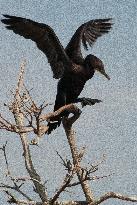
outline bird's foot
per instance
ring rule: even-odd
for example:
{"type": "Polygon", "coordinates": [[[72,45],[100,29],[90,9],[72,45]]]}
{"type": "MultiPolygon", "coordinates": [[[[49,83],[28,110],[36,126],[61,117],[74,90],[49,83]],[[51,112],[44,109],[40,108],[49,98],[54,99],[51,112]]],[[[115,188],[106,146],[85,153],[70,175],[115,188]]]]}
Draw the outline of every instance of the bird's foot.
{"type": "Polygon", "coordinates": [[[101,100],[88,98],[82,97],[84,98],[79,98],[78,97],[77,102],[80,102],[82,106],[82,108],[87,105],[91,105],[89,106],[96,104],[94,103],[98,103],[103,102],[101,100]]]}

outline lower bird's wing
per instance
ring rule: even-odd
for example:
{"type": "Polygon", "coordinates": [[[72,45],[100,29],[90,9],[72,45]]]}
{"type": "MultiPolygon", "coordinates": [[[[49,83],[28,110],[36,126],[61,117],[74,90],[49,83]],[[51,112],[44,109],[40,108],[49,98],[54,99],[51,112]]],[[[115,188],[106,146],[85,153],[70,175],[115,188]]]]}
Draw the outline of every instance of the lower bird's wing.
{"type": "Polygon", "coordinates": [[[72,37],[65,50],[68,56],[75,62],[81,61],[83,59],[81,51],[81,42],[86,50],[88,50],[88,45],[86,44],[89,44],[89,46],[93,46],[94,43],[97,39],[99,37],[106,33],[108,33],[112,26],[111,18],[107,18],[109,19],[97,19],[89,21],[81,25],[76,31],[72,37]]]}
{"type": "Polygon", "coordinates": [[[54,78],[58,78],[57,79],[61,77],[65,69],[70,65],[70,61],[69,58],[66,53],[59,40],[55,33],[51,27],[45,24],[35,22],[31,20],[19,17],[7,15],[2,15],[6,18],[1,20],[3,22],[2,23],[6,24],[6,28],[13,31],[13,32],[22,36],[27,39],[30,39],[36,43],[38,48],[45,53],[51,66],[51,68],[53,72],[54,78]]]}

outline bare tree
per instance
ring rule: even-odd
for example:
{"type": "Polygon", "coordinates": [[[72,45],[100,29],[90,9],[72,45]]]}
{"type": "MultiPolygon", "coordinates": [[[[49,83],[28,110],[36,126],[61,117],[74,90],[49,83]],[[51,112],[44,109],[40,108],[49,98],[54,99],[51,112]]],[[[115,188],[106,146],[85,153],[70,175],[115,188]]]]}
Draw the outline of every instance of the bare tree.
{"type": "Polygon", "coordinates": [[[7,196],[7,202],[16,204],[41,205],[54,204],[61,205],[59,204],[68,205],[84,205],[88,204],[93,205],[97,205],[110,198],[116,198],[122,200],[133,202],[137,202],[137,196],[132,197],[123,195],[118,193],[110,192],[106,193],[98,198],[99,199],[94,198],[93,190],[89,185],[89,181],[106,177],[110,176],[98,176],[92,175],[97,171],[99,166],[104,160],[104,158],[98,163],[87,168],[81,166],[81,162],[85,152],[85,148],[78,150],[76,142],[76,137],[75,132],[72,127],[73,123],[80,117],[81,111],[77,106],[73,104],[65,105],[55,112],[43,114],[44,109],[49,105],[44,103],[38,107],[32,98],[29,92],[24,84],[24,80],[25,62],[21,66],[20,72],[13,100],[9,105],[5,104],[13,115],[15,120],[15,123],[10,122],[0,115],[0,129],[9,132],[17,133],[20,138],[23,150],[24,164],[29,176],[24,177],[16,177],[12,176],[9,168],[9,164],[7,158],[7,148],[6,150],[7,141],[0,149],[3,153],[6,165],[7,170],[6,175],[11,180],[11,184],[0,183],[0,191],[4,192],[7,196]],[[32,159],[30,149],[30,144],[34,145],[38,144],[39,140],[48,130],[47,122],[51,120],[56,116],[60,116],[64,110],[74,115],[71,117],[67,117],[63,119],[63,124],[70,149],[71,150],[72,160],[64,159],[57,151],[57,154],[62,162],[63,165],[67,171],[66,175],[63,177],[63,181],[58,189],[52,198],[48,198],[48,194],[46,190],[45,184],[42,182],[41,177],[38,173],[34,166],[34,162],[32,159]],[[65,190],[78,185],[80,185],[82,189],[85,196],[85,201],[59,201],[60,194],[65,191],[65,190]],[[34,190],[39,196],[41,200],[37,201],[33,198],[32,198],[22,190],[23,185],[30,180],[33,184],[34,190]],[[36,137],[29,143],[28,137],[30,133],[34,133],[36,137]],[[24,198],[22,200],[16,196],[16,193],[18,193],[24,198]],[[76,175],[77,177],[77,182],[76,179],[76,175]]]}

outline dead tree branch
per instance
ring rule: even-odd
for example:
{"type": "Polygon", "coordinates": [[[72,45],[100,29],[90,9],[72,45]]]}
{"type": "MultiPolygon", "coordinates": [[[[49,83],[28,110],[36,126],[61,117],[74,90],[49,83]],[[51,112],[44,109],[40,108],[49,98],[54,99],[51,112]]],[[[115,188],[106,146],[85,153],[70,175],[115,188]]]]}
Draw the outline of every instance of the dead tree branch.
{"type": "Polygon", "coordinates": [[[5,174],[9,175],[10,173],[9,166],[7,158],[6,152],[7,140],[6,142],[3,146],[3,147],[0,148],[1,151],[2,149],[4,156],[7,170],[7,173],[5,174]]]}
{"type": "Polygon", "coordinates": [[[69,187],[70,184],[76,172],[75,169],[70,161],[71,160],[66,159],[62,159],[64,158],[57,152],[58,156],[59,156],[63,163],[63,165],[67,171],[67,173],[64,179],[62,184],[53,197],[50,202],[52,204],[54,204],[59,197],[62,192],[68,187],[69,187]]]}
{"type": "MultiPolygon", "coordinates": [[[[39,175],[37,173],[34,167],[31,157],[31,155],[28,142],[27,139],[27,137],[25,133],[19,133],[22,144],[24,153],[23,155],[25,160],[25,165],[28,172],[31,178],[34,179],[33,181],[35,188],[36,191],[39,195],[42,201],[44,202],[48,200],[47,198],[47,194],[45,188],[45,186],[41,183],[41,179],[39,175]]],[[[23,114],[21,110],[21,101],[20,94],[23,84],[23,77],[25,66],[26,65],[22,64],[18,82],[15,95],[14,97],[13,106],[13,112],[16,124],[19,128],[23,126],[24,126],[24,118],[23,114]]]]}
{"type": "MultiPolygon", "coordinates": [[[[23,149],[23,153],[25,164],[26,169],[29,175],[25,177],[13,177],[10,172],[8,161],[6,153],[6,148],[7,142],[0,148],[3,152],[6,165],[7,172],[7,176],[11,179],[13,186],[3,183],[0,184],[0,191],[4,191],[9,198],[8,202],[11,203],[33,205],[47,205],[51,204],[58,205],[96,205],[100,204],[106,200],[112,198],[133,202],[137,202],[137,196],[126,196],[118,193],[110,192],[103,195],[98,199],[94,199],[93,192],[90,187],[88,181],[93,180],[101,179],[109,176],[112,174],[101,176],[90,176],[98,170],[99,165],[103,163],[105,158],[104,155],[102,160],[95,165],[89,164],[86,168],[81,166],[81,162],[83,158],[85,151],[85,146],[79,151],[76,144],[76,136],[74,131],[72,128],[73,123],[80,117],[81,111],[76,105],[72,104],[66,105],[54,112],[46,114],[43,114],[43,110],[48,104],[43,103],[42,105],[38,107],[30,95],[30,93],[27,89],[24,84],[23,75],[24,75],[25,63],[21,64],[21,69],[17,86],[14,96],[14,99],[12,103],[9,107],[9,109],[13,114],[15,121],[16,122],[12,123],[7,120],[0,114],[0,129],[4,129],[8,131],[18,133],[22,144],[23,149]],[[49,122],[60,116],[65,111],[74,115],[69,118],[63,117],[63,124],[66,134],[69,145],[71,150],[72,160],[65,159],[57,152],[58,155],[62,161],[63,166],[64,165],[67,172],[60,186],[52,198],[53,199],[48,199],[48,195],[46,191],[45,184],[41,182],[41,178],[34,167],[29,146],[28,136],[26,135],[30,132],[33,132],[38,138],[45,134],[48,130],[48,126],[45,124],[41,124],[45,121],[49,122]],[[61,193],[67,188],[73,187],[79,185],[81,185],[86,201],[69,201],[59,202],[58,199],[61,193]],[[22,187],[26,180],[31,180],[34,186],[34,190],[39,196],[42,202],[37,202],[21,190],[22,187]],[[25,198],[25,200],[19,200],[9,191],[13,190],[16,194],[17,192],[25,198]],[[78,181],[73,181],[75,175],[77,175],[78,181]]],[[[100,100],[87,98],[82,98],[78,101],[84,104],[82,106],[91,105],[101,102],[100,100]]],[[[38,144],[34,139],[32,144],[38,144]]]]}
{"type": "Polygon", "coordinates": [[[8,197],[9,198],[7,202],[11,204],[24,205],[44,205],[44,204],[40,202],[32,201],[18,200],[14,195],[7,190],[3,190],[6,194],[8,197]]]}
{"type": "Polygon", "coordinates": [[[77,114],[73,116],[70,118],[65,118],[63,122],[63,124],[67,137],[68,141],[71,151],[74,167],[76,168],[76,172],[82,188],[85,196],[86,197],[86,201],[89,203],[93,202],[94,199],[93,194],[91,190],[87,181],[83,181],[84,174],[82,170],[80,165],[80,161],[78,155],[79,157],[79,153],[77,149],[75,138],[76,138],[74,130],[72,128],[72,124],[77,120],[80,115],[80,113],[77,107],[76,111],[77,109],[77,114]]]}
{"type": "Polygon", "coordinates": [[[60,188],[58,190],[54,196],[51,200],[51,204],[55,204],[53,203],[58,199],[60,195],[68,186],[73,178],[73,173],[72,175],[66,174],[65,179],[64,179],[62,184],[60,188]]]}
{"type": "Polygon", "coordinates": [[[127,196],[117,193],[113,192],[109,192],[107,193],[102,196],[97,200],[96,200],[92,203],[89,205],[97,205],[108,199],[112,198],[116,198],[121,200],[133,202],[137,202],[137,197],[136,196],[132,197],[134,196],[127,196]]]}
{"type": "Polygon", "coordinates": [[[15,186],[6,185],[8,184],[1,183],[0,186],[2,188],[8,190],[10,189],[13,190],[17,192],[27,199],[27,200],[32,201],[32,199],[19,188],[21,188],[21,184],[19,187],[15,182],[14,185],[15,186]]]}

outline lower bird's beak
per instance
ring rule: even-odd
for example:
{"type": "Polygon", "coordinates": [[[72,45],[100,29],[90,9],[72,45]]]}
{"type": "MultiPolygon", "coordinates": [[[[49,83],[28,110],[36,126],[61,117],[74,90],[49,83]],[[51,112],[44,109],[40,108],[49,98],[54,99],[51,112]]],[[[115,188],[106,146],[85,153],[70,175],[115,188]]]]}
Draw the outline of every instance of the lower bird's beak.
{"type": "Polygon", "coordinates": [[[110,79],[109,75],[108,75],[105,73],[103,74],[109,81],[110,79]]]}
{"type": "Polygon", "coordinates": [[[107,75],[107,73],[105,71],[104,69],[104,71],[100,71],[101,74],[105,76],[109,81],[110,79],[109,75],[107,75]]]}

